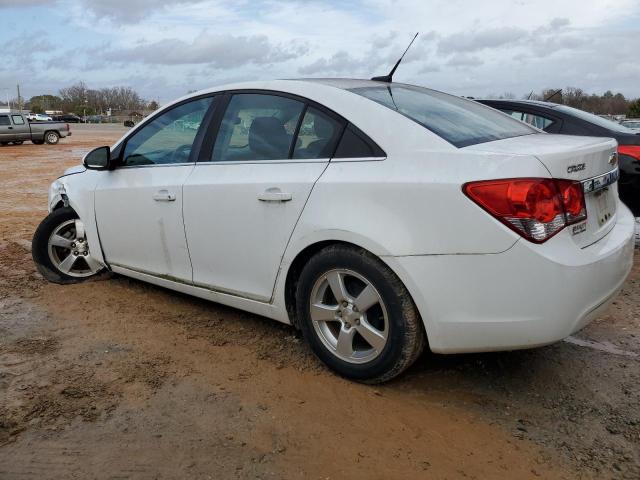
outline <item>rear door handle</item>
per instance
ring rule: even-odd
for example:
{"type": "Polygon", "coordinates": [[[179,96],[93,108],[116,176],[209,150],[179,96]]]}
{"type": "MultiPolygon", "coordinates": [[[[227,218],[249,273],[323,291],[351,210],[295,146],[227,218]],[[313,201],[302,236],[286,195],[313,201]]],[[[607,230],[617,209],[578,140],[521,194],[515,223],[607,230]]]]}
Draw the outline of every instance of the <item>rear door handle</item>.
{"type": "Polygon", "coordinates": [[[265,202],[284,202],[292,200],[292,194],[290,193],[283,192],[278,188],[268,188],[262,193],[258,195],[258,200],[265,202]]]}
{"type": "Polygon", "coordinates": [[[153,200],[158,201],[171,202],[176,200],[176,196],[172,193],[167,190],[159,190],[158,192],[153,195],[153,200]]]}

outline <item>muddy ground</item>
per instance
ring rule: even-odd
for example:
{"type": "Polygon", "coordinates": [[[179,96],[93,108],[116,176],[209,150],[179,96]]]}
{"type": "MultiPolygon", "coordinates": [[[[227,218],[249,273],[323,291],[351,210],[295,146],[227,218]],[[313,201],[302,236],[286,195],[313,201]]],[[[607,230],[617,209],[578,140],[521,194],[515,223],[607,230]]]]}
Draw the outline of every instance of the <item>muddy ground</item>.
{"type": "Polygon", "coordinates": [[[77,126],[72,137],[55,146],[20,145],[0,148],[0,479],[107,478],[194,478],[427,479],[546,478],[579,479],[640,478],[640,261],[636,265],[624,289],[609,311],[570,341],[535,350],[493,354],[446,356],[426,354],[403,377],[380,387],[363,386],[337,378],[318,364],[292,327],[118,276],[68,287],[48,284],[36,272],[30,257],[30,237],[46,211],[47,185],[91,147],[111,143],[125,131],[119,127],[77,126]]]}

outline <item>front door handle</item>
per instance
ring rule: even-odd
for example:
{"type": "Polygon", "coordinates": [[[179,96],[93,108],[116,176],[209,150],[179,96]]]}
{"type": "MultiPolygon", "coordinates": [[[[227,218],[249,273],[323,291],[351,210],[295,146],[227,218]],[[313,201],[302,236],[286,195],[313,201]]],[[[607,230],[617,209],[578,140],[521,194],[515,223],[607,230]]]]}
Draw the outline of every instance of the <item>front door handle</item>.
{"type": "Polygon", "coordinates": [[[171,202],[176,200],[176,196],[172,193],[167,190],[159,190],[158,192],[153,195],[153,200],[158,201],[171,202]]]}
{"type": "Polygon", "coordinates": [[[265,202],[284,202],[292,200],[292,194],[290,193],[283,192],[278,188],[268,188],[262,193],[258,195],[258,200],[265,202]]]}

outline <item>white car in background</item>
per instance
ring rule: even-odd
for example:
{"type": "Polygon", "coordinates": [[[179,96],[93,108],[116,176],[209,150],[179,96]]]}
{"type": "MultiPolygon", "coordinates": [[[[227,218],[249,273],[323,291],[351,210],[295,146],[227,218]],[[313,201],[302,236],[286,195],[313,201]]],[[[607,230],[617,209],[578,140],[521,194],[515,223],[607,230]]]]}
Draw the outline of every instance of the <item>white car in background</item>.
{"type": "Polygon", "coordinates": [[[34,113],[30,113],[26,115],[26,116],[29,121],[52,121],[52,117],[49,116],[44,114],[34,113]]]}
{"type": "Polygon", "coordinates": [[[136,126],[111,148],[102,146],[86,155],[83,167],[70,169],[50,186],[49,215],[39,226],[33,240],[33,257],[42,275],[58,284],[80,281],[107,270],[286,322],[300,328],[315,354],[337,373],[358,381],[381,382],[398,375],[416,359],[425,346],[438,354],[530,348],[555,342],[584,327],[612,301],[632,267],[634,219],[618,198],[616,142],[612,139],[549,135],[476,102],[415,86],[372,81],[337,79],[257,82],[219,87],[181,98],[136,126]]]}

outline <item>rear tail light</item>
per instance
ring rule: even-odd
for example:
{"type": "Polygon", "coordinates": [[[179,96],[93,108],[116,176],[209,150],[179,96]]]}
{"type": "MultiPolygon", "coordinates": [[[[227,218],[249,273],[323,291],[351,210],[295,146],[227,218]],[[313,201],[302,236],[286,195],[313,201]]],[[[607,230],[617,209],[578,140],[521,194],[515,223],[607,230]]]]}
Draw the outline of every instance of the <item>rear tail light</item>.
{"type": "Polygon", "coordinates": [[[630,156],[634,158],[639,161],[640,161],[640,145],[619,145],[618,148],[618,153],[621,155],[625,155],[630,156]]]}
{"type": "Polygon", "coordinates": [[[463,191],[467,196],[493,216],[528,240],[537,243],[543,243],[568,225],[583,221],[587,218],[584,194],[581,182],[539,178],[517,178],[472,182],[463,185],[463,191]]]}

